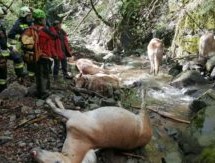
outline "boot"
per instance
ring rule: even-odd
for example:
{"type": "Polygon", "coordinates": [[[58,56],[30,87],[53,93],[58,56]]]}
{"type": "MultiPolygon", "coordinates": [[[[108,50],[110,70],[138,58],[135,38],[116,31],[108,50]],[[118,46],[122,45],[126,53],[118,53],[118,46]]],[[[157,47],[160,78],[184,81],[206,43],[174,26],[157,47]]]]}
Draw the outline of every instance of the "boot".
{"type": "Polygon", "coordinates": [[[67,72],[64,76],[64,79],[72,79],[73,78],[71,74],[67,72]]]}

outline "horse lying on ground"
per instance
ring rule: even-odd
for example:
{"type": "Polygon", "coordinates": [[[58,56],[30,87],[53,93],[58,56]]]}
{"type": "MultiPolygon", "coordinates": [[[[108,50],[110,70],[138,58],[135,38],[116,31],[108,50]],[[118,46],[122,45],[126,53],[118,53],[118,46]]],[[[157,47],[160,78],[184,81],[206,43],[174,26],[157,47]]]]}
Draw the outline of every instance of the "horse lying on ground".
{"type": "Polygon", "coordinates": [[[75,87],[80,88],[85,88],[92,91],[99,93],[102,95],[106,96],[110,96],[113,95],[114,89],[115,91],[118,87],[119,89],[119,80],[116,76],[112,75],[110,75],[98,73],[99,74],[90,75],[86,75],[80,74],[76,75],[75,80],[75,87]]]}
{"type": "Polygon", "coordinates": [[[84,74],[88,74],[93,75],[98,73],[109,74],[109,71],[102,68],[95,64],[96,63],[92,61],[92,60],[84,58],[80,59],[79,58],[76,62],[76,66],[78,69],[80,73],[84,74]]]}
{"type": "Polygon", "coordinates": [[[120,107],[101,107],[97,109],[90,111],[84,112],[69,110],[65,109],[59,97],[55,96],[54,101],[50,98],[46,99],[47,104],[57,113],[68,119],[66,125],[67,130],[67,134],[66,139],[63,146],[62,152],[51,152],[37,148],[32,150],[32,154],[36,161],[40,163],[85,163],[94,162],[90,159],[95,157],[95,152],[91,149],[109,148],[128,149],[132,149],[137,147],[144,146],[149,142],[152,136],[152,131],[149,119],[147,115],[142,109],[139,114],[135,114],[127,110],[120,107]]]}

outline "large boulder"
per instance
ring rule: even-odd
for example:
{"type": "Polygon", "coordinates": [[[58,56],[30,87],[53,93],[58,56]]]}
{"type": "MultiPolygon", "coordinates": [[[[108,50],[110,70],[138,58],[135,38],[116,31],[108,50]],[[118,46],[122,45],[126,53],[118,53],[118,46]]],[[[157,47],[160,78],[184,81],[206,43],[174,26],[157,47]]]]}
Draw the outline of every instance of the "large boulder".
{"type": "Polygon", "coordinates": [[[189,70],[184,72],[183,72],[178,75],[170,84],[175,87],[180,88],[182,88],[191,86],[200,85],[207,84],[210,82],[204,78],[199,72],[193,70],[189,70]]]}
{"type": "Polygon", "coordinates": [[[207,107],[211,106],[215,106],[215,91],[214,89],[210,89],[207,91],[202,95],[198,98],[193,101],[190,105],[189,108],[190,108],[192,112],[196,113],[197,112],[203,108],[209,106],[207,107]]]}
{"type": "Polygon", "coordinates": [[[213,106],[207,106],[198,112],[196,116],[192,119],[190,126],[187,129],[182,135],[180,139],[179,144],[181,148],[185,155],[185,162],[202,162],[200,161],[204,159],[207,160],[214,160],[215,150],[215,122],[215,107],[213,106]],[[213,153],[207,154],[207,150],[206,152],[205,149],[212,149],[213,153]]]}
{"type": "Polygon", "coordinates": [[[206,63],[206,70],[209,72],[211,72],[215,66],[215,56],[214,56],[209,59],[208,60],[206,63]]]}
{"type": "Polygon", "coordinates": [[[10,99],[12,98],[15,99],[19,99],[24,97],[26,96],[28,91],[26,87],[22,85],[21,85],[17,82],[13,82],[15,83],[10,84],[7,89],[6,89],[0,93],[0,98],[4,99],[3,98],[7,99],[11,98],[10,99]]]}

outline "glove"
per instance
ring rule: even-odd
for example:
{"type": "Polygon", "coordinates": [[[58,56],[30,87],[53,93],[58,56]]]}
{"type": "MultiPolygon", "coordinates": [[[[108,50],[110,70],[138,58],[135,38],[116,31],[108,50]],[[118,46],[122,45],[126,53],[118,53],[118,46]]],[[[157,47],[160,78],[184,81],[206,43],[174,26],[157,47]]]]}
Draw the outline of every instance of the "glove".
{"type": "Polygon", "coordinates": [[[12,51],[10,52],[11,58],[13,61],[19,61],[21,58],[19,53],[14,51],[12,51]]]}
{"type": "Polygon", "coordinates": [[[10,51],[17,51],[16,46],[17,45],[13,45],[9,44],[7,46],[10,51]]]}

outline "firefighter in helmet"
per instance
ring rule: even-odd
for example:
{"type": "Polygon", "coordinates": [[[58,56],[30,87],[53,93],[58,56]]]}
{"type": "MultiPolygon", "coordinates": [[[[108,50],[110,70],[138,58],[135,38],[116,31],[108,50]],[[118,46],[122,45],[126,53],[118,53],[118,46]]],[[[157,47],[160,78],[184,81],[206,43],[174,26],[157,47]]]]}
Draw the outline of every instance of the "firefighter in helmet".
{"type": "Polygon", "coordinates": [[[32,12],[29,7],[25,6],[24,6],[20,8],[19,13],[19,17],[16,21],[12,28],[10,30],[8,34],[9,43],[13,45],[16,45],[16,49],[19,51],[24,53],[23,55],[24,61],[25,61],[27,65],[28,75],[31,79],[33,79],[35,74],[34,73],[32,65],[33,64],[29,63],[30,62],[25,59],[29,57],[25,57],[31,53],[26,54],[26,50],[21,44],[20,37],[26,29],[27,29],[32,25],[33,21],[32,16],[32,12]],[[16,39],[17,37],[18,35],[18,39],[16,39]]]}
{"type": "Polygon", "coordinates": [[[1,7],[0,8],[0,92],[4,90],[7,86],[7,61],[8,59],[13,60],[14,64],[14,66],[15,72],[18,77],[23,77],[23,64],[22,59],[16,51],[14,51],[13,47],[7,44],[7,39],[6,30],[4,24],[4,17],[7,13],[5,8],[1,7]]]}

